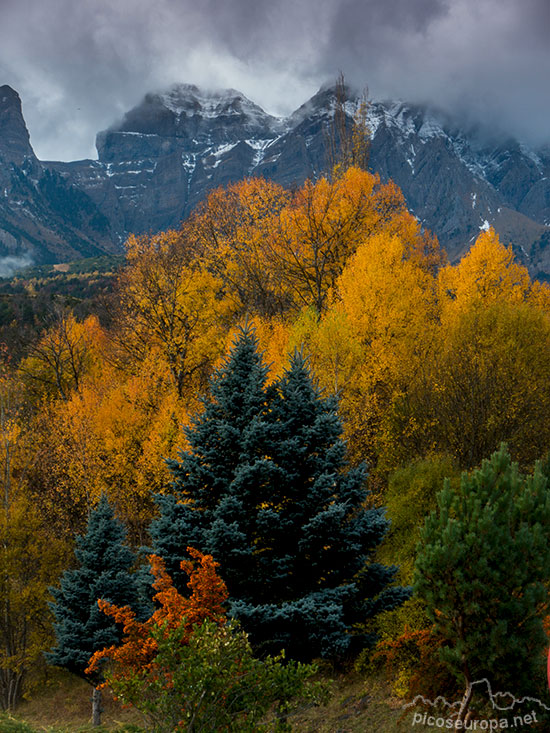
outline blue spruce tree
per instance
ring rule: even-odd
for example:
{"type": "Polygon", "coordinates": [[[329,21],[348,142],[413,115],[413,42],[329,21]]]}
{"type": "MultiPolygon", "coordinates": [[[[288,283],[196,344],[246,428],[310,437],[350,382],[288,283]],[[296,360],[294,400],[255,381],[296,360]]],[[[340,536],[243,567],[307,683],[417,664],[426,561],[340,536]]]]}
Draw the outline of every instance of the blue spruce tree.
{"type": "MultiPolygon", "coordinates": [[[[85,670],[94,651],[119,642],[122,635],[115,622],[100,611],[97,603],[98,599],[104,599],[121,606],[128,605],[137,610],[145,608],[139,589],[138,574],[131,572],[137,558],[125,543],[125,529],[116,517],[106,497],[102,496],[95,510],[91,512],[86,534],[76,539],[75,557],[78,563],[78,568],[65,571],[60,581],[60,588],[50,588],[54,601],[50,604],[56,620],[54,624],[57,646],[46,655],[49,663],[62,667],[85,679],[95,687],[101,680],[100,676],[87,676],[85,670]]],[[[99,691],[94,690],[93,707],[94,724],[98,724],[101,712],[99,691]]]]}
{"type": "MultiPolygon", "coordinates": [[[[266,387],[267,369],[259,355],[257,341],[251,328],[244,326],[227,360],[212,378],[210,392],[203,400],[203,410],[184,431],[190,447],[189,451],[180,453],[181,461],[168,461],[174,477],[173,493],[156,497],[161,513],[151,526],[154,552],[163,558],[176,586],[182,593],[186,593],[188,576],[180,570],[180,562],[188,545],[211,553],[208,535],[233,495],[232,486],[236,473],[242,465],[253,464],[259,454],[248,436],[258,423],[264,424],[274,390],[266,387]]],[[[237,531],[227,549],[233,556],[233,562],[223,569],[225,583],[237,563],[242,569],[251,565],[251,551],[237,531]]]]}
{"type": "Polygon", "coordinates": [[[373,641],[353,628],[383,610],[394,608],[410,595],[407,589],[391,586],[396,569],[372,561],[372,556],[389,526],[382,509],[366,508],[365,468],[348,468],[335,400],[321,396],[301,355],[296,353],[286,373],[273,385],[266,387],[267,368],[262,363],[252,331],[243,329],[222,369],[215,375],[205,409],[186,432],[191,449],[180,454],[180,461],[171,463],[176,497],[161,497],[161,516],[151,527],[156,552],[164,557],[169,550],[173,568],[188,544],[212,554],[220,564],[220,572],[230,592],[231,613],[241,621],[256,648],[266,652],[285,648],[290,655],[301,658],[346,656],[355,647],[373,641]]]}

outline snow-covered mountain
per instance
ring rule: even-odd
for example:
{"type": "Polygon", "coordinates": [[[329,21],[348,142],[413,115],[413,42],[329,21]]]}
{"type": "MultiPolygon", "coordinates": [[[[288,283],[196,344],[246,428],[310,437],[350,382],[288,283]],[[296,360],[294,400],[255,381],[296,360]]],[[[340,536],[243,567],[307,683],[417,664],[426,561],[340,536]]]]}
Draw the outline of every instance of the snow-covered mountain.
{"type": "MultiPolygon", "coordinates": [[[[21,117],[15,125],[13,111],[8,116],[0,103],[0,182],[15,175],[36,188],[30,181],[50,176],[49,186],[43,187],[42,203],[46,209],[56,203],[60,215],[64,214],[60,201],[79,195],[88,214],[80,217],[72,204],[74,227],[86,240],[81,252],[88,254],[92,241],[103,252],[119,246],[129,232],[149,232],[176,226],[211,189],[248,176],[261,175],[288,186],[321,174],[325,168],[326,128],[334,111],[336,89],[326,86],[286,119],[273,117],[236,90],[207,91],[189,84],[178,84],[163,92],[149,94],[121,120],[97,136],[98,159],[63,163],[36,161],[21,117]]],[[[499,138],[491,131],[464,126],[433,109],[396,101],[374,101],[368,109],[368,122],[371,133],[370,167],[385,179],[391,178],[401,187],[411,211],[438,236],[453,260],[461,255],[484,227],[495,226],[505,242],[513,242],[519,258],[536,274],[550,274],[550,149],[533,150],[515,140],[499,138]]],[[[63,256],[58,248],[40,248],[26,236],[23,222],[16,233],[13,223],[19,212],[29,216],[9,196],[11,229],[5,226],[0,206],[0,245],[4,251],[34,248],[36,259],[44,261],[74,257],[74,242],[63,256]]],[[[360,100],[351,94],[345,108],[351,118],[360,100]]]]}

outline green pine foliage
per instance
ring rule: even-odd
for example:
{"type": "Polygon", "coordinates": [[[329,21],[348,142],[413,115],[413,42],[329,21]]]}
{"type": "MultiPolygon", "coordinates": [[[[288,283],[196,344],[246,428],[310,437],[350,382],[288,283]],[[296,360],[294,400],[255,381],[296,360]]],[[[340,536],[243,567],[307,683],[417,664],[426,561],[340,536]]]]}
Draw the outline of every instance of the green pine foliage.
{"type": "Polygon", "coordinates": [[[215,556],[230,593],[231,614],[241,621],[255,648],[269,653],[284,648],[294,657],[305,658],[317,656],[342,657],[373,639],[357,631],[356,625],[384,610],[391,610],[408,597],[409,590],[391,586],[396,570],[372,561],[372,555],[386,534],[389,524],[382,509],[366,507],[367,496],[365,467],[351,468],[346,464],[346,451],[335,400],[321,396],[301,355],[296,353],[282,379],[266,387],[267,370],[262,361],[252,329],[243,328],[227,360],[214,377],[204,410],[186,432],[190,447],[172,466],[175,495],[159,498],[161,513],[151,528],[155,552],[167,560],[176,584],[184,590],[176,568],[188,544],[215,556]]]}
{"type": "Polygon", "coordinates": [[[494,689],[509,691],[515,695],[530,694],[544,685],[545,654],[547,643],[542,621],[548,602],[547,580],[550,563],[550,492],[539,464],[532,476],[524,476],[511,460],[506,447],[502,447],[474,473],[463,473],[460,488],[454,491],[447,480],[438,497],[438,510],[429,516],[422,531],[415,572],[415,591],[426,603],[428,615],[445,642],[440,654],[460,682],[467,687],[472,682],[488,678],[494,689]]]}
{"type": "Polygon", "coordinates": [[[129,605],[139,610],[143,605],[138,588],[138,575],[131,572],[136,560],[134,554],[125,543],[125,530],[121,522],[116,518],[107,498],[103,495],[95,510],[91,512],[86,534],[77,538],[75,556],[78,564],[77,568],[65,571],[61,579],[59,588],[50,588],[54,601],[50,604],[56,620],[54,627],[57,642],[57,646],[46,655],[49,663],[62,667],[95,684],[97,680],[88,678],[84,673],[90,658],[95,651],[120,642],[120,632],[115,623],[99,610],[96,600],[103,599],[119,605],[129,605]]]}

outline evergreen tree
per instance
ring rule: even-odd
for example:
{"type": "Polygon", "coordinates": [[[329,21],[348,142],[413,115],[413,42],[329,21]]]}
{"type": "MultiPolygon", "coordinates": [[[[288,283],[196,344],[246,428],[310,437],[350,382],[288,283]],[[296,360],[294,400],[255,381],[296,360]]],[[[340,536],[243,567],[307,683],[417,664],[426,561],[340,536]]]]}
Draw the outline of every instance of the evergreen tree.
{"type": "Polygon", "coordinates": [[[283,647],[295,657],[340,656],[349,652],[354,643],[370,641],[366,636],[352,632],[352,627],[383,610],[394,608],[408,596],[408,589],[389,587],[397,569],[369,561],[389,526],[382,509],[366,508],[365,468],[348,468],[335,399],[322,398],[301,355],[296,353],[287,372],[273,385],[266,388],[266,370],[257,351],[256,339],[248,328],[243,330],[223,368],[215,375],[206,408],[187,431],[190,450],[180,454],[180,461],[171,464],[175,477],[174,488],[183,504],[174,497],[161,497],[161,515],[151,528],[156,552],[165,558],[169,549],[173,565],[188,544],[215,556],[230,593],[231,614],[240,619],[256,647],[269,652],[283,647]]]}
{"type": "Polygon", "coordinates": [[[202,398],[204,408],[184,430],[190,449],[180,454],[181,462],[175,460],[167,461],[174,475],[173,494],[159,495],[157,499],[161,515],[152,523],[151,530],[155,554],[161,556],[176,586],[181,592],[185,592],[187,577],[179,567],[186,547],[203,548],[209,545],[205,537],[219,514],[220,502],[228,500],[236,472],[241,465],[255,462],[255,451],[248,436],[252,425],[265,418],[273,390],[266,387],[267,368],[262,362],[254,332],[249,326],[244,326],[227,360],[213,376],[209,394],[202,398]]]}
{"type": "Polygon", "coordinates": [[[550,561],[550,496],[540,463],[532,476],[522,476],[504,445],[471,474],[463,473],[460,488],[454,491],[447,481],[438,497],[438,511],[430,514],[422,530],[415,571],[415,590],[426,603],[428,613],[437,631],[446,641],[440,655],[466,689],[461,714],[463,719],[469,706],[473,682],[487,678],[495,689],[510,691],[516,696],[539,694],[544,685],[545,650],[547,645],[542,620],[549,601],[547,584],[550,561]]]}
{"type": "MultiPolygon", "coordinates": [[[[136,559],[130,548],[125,545],[125,529],[117,518],[104,494],[95,509],[90,513],[86,534],[77,538],[75,553],[78,567],[64,572],[59,588],[50,588],[54,601],[50,604],[56,620],[54,624],[57,646],[46,655],[49,663],[62,667],[76,674],[95,686],[101,681],[101,675],[87,676],[84,671],[93,652],[120,641],[120,631],[114,621],[105,616],[99,609],[97,602],[100,598],[119,605],[130,605],[134,608],[145,610],[138,589],[138,575],[131,572],[136,559]]],[[[94,697],[94,722],[99,722],[99,700],[94,697]]]]}

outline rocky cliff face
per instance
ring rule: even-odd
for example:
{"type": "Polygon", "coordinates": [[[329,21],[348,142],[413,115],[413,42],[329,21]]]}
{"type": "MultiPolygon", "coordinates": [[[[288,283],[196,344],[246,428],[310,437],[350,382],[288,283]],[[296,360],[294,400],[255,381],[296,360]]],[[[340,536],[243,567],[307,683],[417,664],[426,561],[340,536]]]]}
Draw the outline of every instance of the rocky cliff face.
{"type": "Polygon", "coordinates": [[[392,178],[402,189],[410,209],[429,228],[437,234],[452,259],[457,259],[466,251],[481,229],[494,226],[506,243],[513,243],[517,257],[530,267],[534,274],[550,272],[550,253],[544,253],[550,231],[550,149],[534,151],[513,140],[496,139],[486,130],[477,129],[463,130],[437,112],[401,103],[382,103],[371,106],[369,123],[373,132],[372,141],[371,164],[385,179],[392,178]]]}
{"type": "Polygon", "coordinates": [[[3,164],[0,170],[0,174],[5,173],[6,165],[11,163],[21,166],[26,159],[36,160],[30,142],[29,134],[22,114],[21,101],[18,94],[10,86],[0,86],[0,160],[3,164]]]}
{"type": "MultiPolygon", "coordinates": [[[[130,232],[152,232],[176,226],[211,189],[248,176],[262,175],[287,186],[321,174],[325,166],[326,128],[331,119],[335,98],[335,89],[324,88],[286,119],[274,118],[234,89],[208,93],[192,85],[179,84],[162,93],[149,94],[119,122],[97,136],[98,161],[40,164],[33,155],[15,91],[5,92],[7,113],[0,105],[0,177],[16,168],[20,182],[40,194],[40,204],[48,210],[49,228],[58,232],[61,239],[69,232],[60,233],[61,222],[72,231],[72,243],[64,254],[50,245],[47,256],[68,259],[78,250],[87,254],[93,246],[102,251],[118,247],[130,232]]],[[[401,187],[411,211],[438,236],[453,260],[460,257],[482,229],[495,225],[505,242],[513,241],[518,256],[536,274],[550,273],[550,149],[533,151],[513,140],[495,139],[493,135],[480,129],[465,129],[435,111],[395,101],[372,103],[367,117],[372,137],[370,167],[386,179],[392,178],[401,187]]],[[[351,96],[345,107],[351,119],[359,101],[351,96]]],[[[10,205],[14,218],[21,211],[14,199],[10,205]]]]}
{"type": "Polygon", "coordinates": [[[17,93],[8,86],[1,86],[0,91],[0,257],[11,256],[29,262],[56,262],[84,256],[90,256],[117,251],[116,236],[108,220],[85,192],[57,173],[38,161],[31,146],[28,132],[23,118],[20,99],[17,93]]]}

